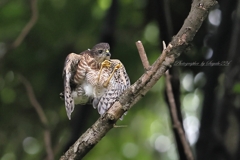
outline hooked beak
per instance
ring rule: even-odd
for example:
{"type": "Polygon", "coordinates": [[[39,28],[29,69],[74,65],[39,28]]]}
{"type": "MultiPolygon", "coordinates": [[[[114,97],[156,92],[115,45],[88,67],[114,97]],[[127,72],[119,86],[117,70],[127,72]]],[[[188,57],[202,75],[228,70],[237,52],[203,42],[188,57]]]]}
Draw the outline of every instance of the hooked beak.
{"type": "Polygon", "coordinates": [[[111,53],[108,51],[110,50],[106,50],[106,55],[109,60],[111,56],[111,53]]]}

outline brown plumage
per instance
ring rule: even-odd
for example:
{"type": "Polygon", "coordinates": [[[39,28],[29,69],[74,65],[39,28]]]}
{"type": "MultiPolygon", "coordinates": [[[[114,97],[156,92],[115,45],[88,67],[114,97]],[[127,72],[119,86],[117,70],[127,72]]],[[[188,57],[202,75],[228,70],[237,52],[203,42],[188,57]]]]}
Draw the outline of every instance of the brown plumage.
{"type": "Polygon", "coordinates": [[[92,48],[83,52],[79,54],[71,53],[66,57],[65,64],[63,72],[64,84],[64,94],[61,95],[64,97],[67,114],[69,119],[71,119],[71,113],[73,112],[75,104],[85,104],[91,101],[93,102],[93,107],[98,108],[98,112],[102,115],[107,111],[116,100],[116,99],[124,90],[130,86],[130,81],[125,69],[122,63],[118,60],[114,59],[110,59],[111,54],[109,53],[110,48],[107,43],[99,43],[92,48]]]}

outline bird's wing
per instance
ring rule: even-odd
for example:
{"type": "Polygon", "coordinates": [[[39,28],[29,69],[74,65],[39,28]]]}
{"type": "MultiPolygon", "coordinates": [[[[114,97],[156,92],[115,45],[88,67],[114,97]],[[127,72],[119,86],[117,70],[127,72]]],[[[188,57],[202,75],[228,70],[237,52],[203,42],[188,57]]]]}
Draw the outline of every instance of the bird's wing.
{"type": "MultiPolygon", "coordinates": [[[[130,80],[124,66],[123,65],[119,60],[111,59],[112,65],[113,67],[120,63],[121,65],[121,67],[117,70],[116,71],[111,79],[107,90],[103,95],[103,96],[99,98],[95,98],[93,102],[93,107],[98,109],[99,114],[104,114],[112,105],[123,92],[125,90],[130,86],[130,80]]],[[[112,69],[111,70],[112,72],[112,69]]]]}
{"type": "Polygon", "coordinates": [[[71,86],[73,82],[72,82],[77,69],[78,64],[82,57],[83,56],[78,54],[72,53],[70,53],[66,58],[63,72],[64,86],[64,93],[65,105],[68,118],[71,119],[71,113],[73,112],[74,108],[74,102],[73,98],[71,94],[72,93],[72,89],[71,86]]]}

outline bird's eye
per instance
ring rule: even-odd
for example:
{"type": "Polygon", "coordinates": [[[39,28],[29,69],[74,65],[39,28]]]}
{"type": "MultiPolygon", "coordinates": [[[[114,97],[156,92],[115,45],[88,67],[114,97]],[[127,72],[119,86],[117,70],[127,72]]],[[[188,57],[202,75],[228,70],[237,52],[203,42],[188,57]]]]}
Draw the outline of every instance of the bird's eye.
{"type": "Polygon", "coordinates": [[[99,51],[97,52],[101,54],[103,51],[104,50],[97,50],[99,51]]]}

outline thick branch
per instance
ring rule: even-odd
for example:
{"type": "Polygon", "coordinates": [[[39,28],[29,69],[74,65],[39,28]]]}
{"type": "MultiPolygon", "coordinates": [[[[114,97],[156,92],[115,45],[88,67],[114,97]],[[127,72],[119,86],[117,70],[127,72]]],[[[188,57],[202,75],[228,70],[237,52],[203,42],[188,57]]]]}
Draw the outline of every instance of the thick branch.
{"type": "Polygon", "coordinates": [[[162,54],[146,72],[128,89],[119,97],[119,101],[115,102],[106,114],[95,122],[92,127],[87,130],[69,149],[60,159],[63,160],[73,160],[80,159],[96,145],[105,135],[112,127],[113,129],[113,125],[121,116],[122,114],[128,110],[144,96],[153,86],[173,63],[176,58],[187,48],[188,44],[192,41],[194,37],[201,25],[203,21],[206,17],[209,11],[217,2],[214,0],[196,0],[193,1],[191,10],[189,14],[182,27],[178,33],[168,45],[162,54]]]}

